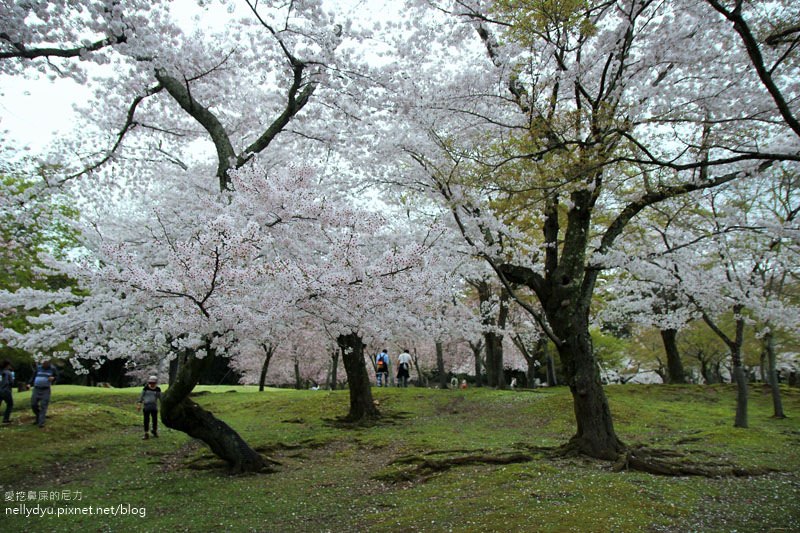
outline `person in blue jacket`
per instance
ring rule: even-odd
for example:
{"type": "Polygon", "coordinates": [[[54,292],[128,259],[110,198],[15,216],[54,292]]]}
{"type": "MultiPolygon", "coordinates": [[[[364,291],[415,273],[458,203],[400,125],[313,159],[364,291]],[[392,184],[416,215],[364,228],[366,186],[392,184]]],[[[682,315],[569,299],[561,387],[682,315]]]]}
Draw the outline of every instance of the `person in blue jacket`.
{"type": "Polygon", "coordinates": [[[375,356],[376,366],[376,378],[378,387],[389,386],[388,378],[389,374],[389,367],[390,361],[387,349],[384,349],[375,356]]]}
{"type": "Polygon", "coordinates": [[[30,384],[33,388],[31,398],[31,405],[35,418],[35,423],[42,429],[45,425],[46,417],[51,395],[51,387],[57,379],[57,373],[55,368],[49,360],[43,360],[32,377],[30,384]]]}

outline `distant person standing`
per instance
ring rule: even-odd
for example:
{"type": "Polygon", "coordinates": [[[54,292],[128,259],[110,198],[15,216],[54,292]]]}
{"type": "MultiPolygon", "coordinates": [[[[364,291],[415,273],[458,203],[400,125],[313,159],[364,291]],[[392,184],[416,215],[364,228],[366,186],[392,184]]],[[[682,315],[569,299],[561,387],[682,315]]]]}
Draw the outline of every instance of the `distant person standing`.
{"type": "Polygon", "coordinates": [[[10,361],[4,360],[0,369],[0,406],[4,401],[6,404],[6,408],[4,414],[2,424],[10,424],[10,417],[13,407],[13,402],[12,391],[14,380],[14,373],[10,361]]]}
{"type": "Polygon", "coordinates": [[[407,387],[410,376],[410,371],[412,359],[406,348],[398,357],[398,367],[397,374],[398,386],[407,387]]]}
{"type": "Polygon", "coordinates": [[[380,353],[377,354],[375,359],[376,365],[376,379],[378,387],[388,386],[389,364],[389,357],[387,349],[383,349],[380,353]]]}
{"type": "Polygon", "coordinates": [[[150,422],[152,419],[152,437],[158,438],[157,422],[158,418],[158,408],[161,397],[161,389],[157,385],[158,380],[156,376],[150,376],[142,391],[139,399],[137,403],[137,410],[142,410],[144,415],[143,423],[144,427],[144,433],[143,440],[149,439],[150,422]]]}
{"type": "Polygon", "coordinates": [[[32,385],[33,389],[31,397],[31,405],[35,418],[35,423],[42,429],[45,425],[46,417],[51,395],[51,387],[57,379],[57,373],[55,367],[51,365],[50,360],[43,360],[32,377],[30,384],[32,385]]]}

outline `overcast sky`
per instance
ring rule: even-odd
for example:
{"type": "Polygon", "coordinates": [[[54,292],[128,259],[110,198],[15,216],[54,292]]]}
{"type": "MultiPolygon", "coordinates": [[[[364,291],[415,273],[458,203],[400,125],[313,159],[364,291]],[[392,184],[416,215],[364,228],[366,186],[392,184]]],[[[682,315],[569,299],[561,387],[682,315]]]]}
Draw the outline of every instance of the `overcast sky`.
{"type": "MultiPolygon", "coordinates": [[[[91,93],[88,89],[69,79],[50,80],[45,76],[35,79],[27,79],[21,76],[13,77],[0,75],[0,145],[6,149],[12,147],[19,149],[27,148],[31,154],[42,153],[58,135],[71,135],[76,117],[73,105],[90,99],[91,93]]],[[[228,17],[225,7],[214,3],[205,11],[198,8],[196,0],[173,0],[171,7],[174,18],[187,29],[195,25],[194,17],[200,16],[202,25],[212,27],[224,24],[228,17]]],[[[344,8],[356,17],[383,18],[392,11],[374,0],[330,0],[335,2],[338,8],[344,8]]],[[[247,8],[242,2],[236,2],[236,15],[244,15],[247,8]]]]}

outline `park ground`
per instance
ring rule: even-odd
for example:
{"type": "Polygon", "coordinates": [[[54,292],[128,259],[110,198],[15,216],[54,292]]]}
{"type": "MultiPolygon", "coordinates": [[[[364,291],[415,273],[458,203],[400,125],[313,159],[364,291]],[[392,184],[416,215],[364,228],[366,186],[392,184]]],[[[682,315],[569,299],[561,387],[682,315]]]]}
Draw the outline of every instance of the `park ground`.
{"type": "Polygon", "coordinates": [[[627,444],[677,452],[674,461],[714,470],[715,476],[667,477],[629,471],[614,471],[609,463],[553,456],[548,450],[566,442],[574,430],[570,392],[564,387],[531,391],[388,389],[372,390],[386,418],[371,426],[350,427],[336,422],[348,409],[347,391],[257,390],[251,387],[198,387],[195,399],[232,426],[255,448],[275,461],[272,473],[231,476],[202,443],[162,427],[160,439],[141,440],[140,416],[133,407],[140,388],[102,389],[56,385],[47,426],[43,431],[34,426],[27,393],[16,394],[12,425],[0,427],[0,496],[0,528],[4,531],[273,531],[563,531],[724,532],[800,531],[800,389],[782,388],[787,419],[773,420],[769,393],[759,387],[751,388],[749,429],[733,428],[735,393],[730,385],[706,386],[625,385],[607,387],[617,432],[627,444]]]}

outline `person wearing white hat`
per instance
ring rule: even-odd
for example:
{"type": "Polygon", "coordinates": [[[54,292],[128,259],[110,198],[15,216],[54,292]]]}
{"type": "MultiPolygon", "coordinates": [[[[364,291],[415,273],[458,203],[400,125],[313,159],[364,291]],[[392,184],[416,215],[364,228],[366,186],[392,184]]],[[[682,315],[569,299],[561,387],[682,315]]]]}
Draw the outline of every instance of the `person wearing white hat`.
{"type": "Polygon", "coordinates": [[[143,440],[149,439],[150,420],[152,420],[152,436],[158,438],[157,424],[158,416],[158,408],[161,397],[161,390],[157,384],[158,380],[156,376],[150,376],[142,391],[139,399],[137,403],[137,410],[142,410],[144,414],[144,433],[143,440]]]}

